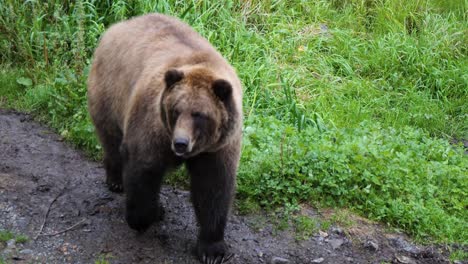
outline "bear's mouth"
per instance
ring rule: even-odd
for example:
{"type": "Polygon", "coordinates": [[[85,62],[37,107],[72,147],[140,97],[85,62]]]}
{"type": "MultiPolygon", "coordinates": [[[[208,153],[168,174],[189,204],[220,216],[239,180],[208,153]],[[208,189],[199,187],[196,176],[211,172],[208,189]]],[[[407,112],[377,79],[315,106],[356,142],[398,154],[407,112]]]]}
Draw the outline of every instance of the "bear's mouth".
{"type": "Polygon", "coordinates": [[[187,152],[178,152],[173,150],[176,156],[180,157],[184,157],[185,154],[187,154],[187,152]]]}
{"type": "Polygon", "coordinates": [[[174,151],[172,152],[178,157],[183,159],[187,159],[192,157],[196,154],[195,153],[191,152],[184,152],[182,153],[174,151]]]}
{"type": "Polygon", "coordinates": [[[173,140],[171,148],[175,155],[181,157],[188,157],[192,151],[193,143],[191,140],[182,140],[177,139],[173,140]]]}

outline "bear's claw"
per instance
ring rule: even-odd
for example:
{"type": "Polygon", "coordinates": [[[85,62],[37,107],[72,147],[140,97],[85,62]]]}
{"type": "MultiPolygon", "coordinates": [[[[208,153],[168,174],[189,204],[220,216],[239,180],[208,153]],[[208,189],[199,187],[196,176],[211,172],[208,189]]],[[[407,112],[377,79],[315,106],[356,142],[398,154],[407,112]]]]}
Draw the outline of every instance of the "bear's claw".
{"type": "Polygon", "coordinates": [[[123,192],[123,186],[122,184],[114,183],[108,183],[108,189],[113,192],[119,193],[123,192]]]}
{"type": "Polygon", "coordinates": [[[202,263],[205,264],[224,264],[230,262],[230,261],[234,255],[234,254],[223,255],[215,257],[214,256],[208,257],[207,257],[205,253],[202,258],[202,263]]]}
{"type": "Polygon", "coordinates": [[[234,254],[228,252],[227,244],[222,240],[221,241],[208,243],[199,241],[194,249],[194,253],[203,264],[221,264],[228,263],[233,258],[234,254]]]}

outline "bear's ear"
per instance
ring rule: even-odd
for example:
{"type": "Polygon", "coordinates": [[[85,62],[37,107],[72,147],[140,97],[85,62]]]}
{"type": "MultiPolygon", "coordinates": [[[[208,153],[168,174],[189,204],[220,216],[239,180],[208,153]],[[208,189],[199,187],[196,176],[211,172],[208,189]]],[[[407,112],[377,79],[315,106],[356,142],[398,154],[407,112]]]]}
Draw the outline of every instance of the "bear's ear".
{"type": "Polygon", "coordinates": [[[232,88],[231,84],[227,81],[222,79],[217,79],[219,80],[215,80],[212,85],[214,93],[221,101],[225,101],[231,97],[232,92],[232,88]]]}
{"type": "Polygon", "coordinates": [[[164,78],[166,85],[167,88],[171,88],[174,84],[180,81],[184,76],[183,72],[180,71],[175,69],[169,69],[165,74],[164,78]]]}

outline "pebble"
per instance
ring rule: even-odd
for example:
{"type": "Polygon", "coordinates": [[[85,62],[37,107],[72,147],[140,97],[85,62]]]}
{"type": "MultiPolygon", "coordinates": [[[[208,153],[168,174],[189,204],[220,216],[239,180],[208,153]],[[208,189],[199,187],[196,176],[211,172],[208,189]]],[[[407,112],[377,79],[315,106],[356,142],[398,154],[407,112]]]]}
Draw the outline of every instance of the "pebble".
{"type": "Polygon", "coordinates": [[[313,238],[315,239],[315,240],[320,243],[324,241],[325,240],[322,236],[318,236],[313,238]]]}
{"type": "Polygon", "coordinates": [[[278,257],[273,257],[271,263],[272,264],[285,264],[290,262],[289,260],[284,258],[278,257]]]}
{"type": "Polygon", "coordinates": [[[258,257],[262,258],[264,254],[260,249],[256,249],[256,250],[258,257]]]}
{"type": "Polygon", "coordinates": [[[398,248],[398,249],[414,255],[419,254],[421,251],[422,250],[418,247],[411,244],[404,239],[400,237],[395,238],[391,239],[390,240],[394,246],[398,248]]]}
{"type": "Polygon", "coordinates": [[[319,234],[321,238],[322,237],[325,238],[329,236],[330,235],[326,232],[319,230],[319,234]]]}
{"type": "Polygon", "coordinates": [[[333,249],[335,250],[339,248],[340,246],[344,244],[344,240],[342,239],[331,239],[327,242],[330,243],[333,249]]]}
{"type": "Polygon", "coordinates": [[[320,257],[322,258],[319,258],[312,260],[312,263],[322,263],[324,260],[324,258],[320,257]]]}
{"type": "Polygon", "coordinates": [[[342,229],[338,227],[332,227],[331,230],[331,232],[339,235],[343,235],[344,233],[342,229]]]}
{"type": "Polygon", "coordinates": [[[33,252],[31,249],[30,249],[22,249],[22,250],[18,252],[21,254],[29,255],[34,253],[33,252]]]}
{"type": "Polygon", "coordinates": [[[365,243],[365,248],[367,248],[373,251],[378,251],[379,247],[379,246],[376,241],[371,240],[367,240],[365,243]]]}
{"type": "Polygon", "coordinates": [[[6,248],[8,249],[6,249],[2,251],[2,255],[3,255],[7,256],[12,254],[13,252],[13,250],[6,248]]]}
{"type": "Polygon", "coordinates": [[[400,255],[401,256],[396,256],[396,261],[397,259],[398,263],[409,264],[416,264],[416,262],[412,259],[408,257],[400,255]]]}
{"type": "Polygon", "coordinates": [[[15,247],[15,243],[16,243],[15,239],[11,239],[7,241],[7,248],[12,249],[16,248],[15,247]]]}

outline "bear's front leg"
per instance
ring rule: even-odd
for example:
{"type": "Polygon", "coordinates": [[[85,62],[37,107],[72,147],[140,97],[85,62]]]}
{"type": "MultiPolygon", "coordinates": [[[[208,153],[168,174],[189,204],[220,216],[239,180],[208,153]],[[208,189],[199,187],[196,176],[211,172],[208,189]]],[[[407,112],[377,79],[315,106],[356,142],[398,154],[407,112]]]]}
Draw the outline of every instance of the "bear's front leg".
{"type": "Polygon", "coordinates": [[[124,166],[124,189],[126,193],[126,221],[131,228],[140,231],[144,231],[154,222],[161,219],[164,213],[163,209],[159,202],[159,193],[164,172],[163,166],[158,166],[156,162],[150,164],[136,160],[129,159],[124,166]]]}
{"type": "Polygon", "coordinates": [[[215,153],[204,153],[192,158],[187,161],[187,168],[191,176],[191,190],[192,200],[197,218],[200,226],[198,241],[195,250],[196,256],[204,263],[223,263],[233,256],[228,253],[227,245],[224,240],[224,232],[227,221],[227,218],[234,195],[235,181],[238,159],[238,152],[219,151],[215,153]]]}

